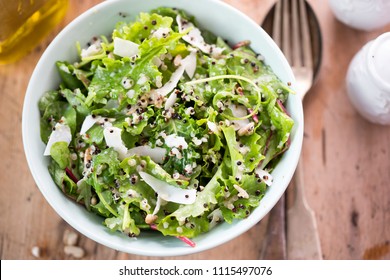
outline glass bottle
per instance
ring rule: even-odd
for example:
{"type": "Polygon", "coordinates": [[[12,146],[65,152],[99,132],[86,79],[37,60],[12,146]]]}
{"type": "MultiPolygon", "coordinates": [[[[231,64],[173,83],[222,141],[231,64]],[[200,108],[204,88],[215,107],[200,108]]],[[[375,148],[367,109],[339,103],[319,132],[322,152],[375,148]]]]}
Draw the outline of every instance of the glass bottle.
{"type": "Polygon", "coordinates": [[[15,0],[11,1],[7,0],[0,0],[0,64],[10,63],[18,60],[38,45],[41,40],[62,20],[66,13],[68,6],[68,0],[15,0]]]}

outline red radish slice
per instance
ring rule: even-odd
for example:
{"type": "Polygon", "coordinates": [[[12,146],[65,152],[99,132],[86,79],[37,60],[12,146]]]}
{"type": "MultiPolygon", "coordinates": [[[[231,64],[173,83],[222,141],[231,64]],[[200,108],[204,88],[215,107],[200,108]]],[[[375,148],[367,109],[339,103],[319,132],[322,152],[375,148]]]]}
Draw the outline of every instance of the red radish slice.
{"type": "Polygon", "coordinates": [[[252,113],[252,117],[255,123],[258,123],[259,122],[258,115],[256,114],[253,114],[253,112],[253,109],[248,108],[248,111],[251,115],[252,113]]]}
{"type": "MultiPolygon", "coordinates": [[[[181,236],[176,236],[176,238],[177,238],[189,245],[189,246],[194,247],[196,246],[196,243],[187,237],[181,236]]],[[[157,225],[153,224],[151,224],[150,227],[152,230],[158,230],[157,227],[157,225]]]]}
{"type": "Polygon", "coordinates": [[[183,236],[178,236],[176,237],[190,246],[193,247],[197,246],[196,245],[196,243],[187,237],[183,236]]]}
{"type": "Polygon", "coordinates": [[[79,181],[73,173],[67,166],[65,169],[65,171],[66,173],[71,180],[77,184],[79,181]]]}

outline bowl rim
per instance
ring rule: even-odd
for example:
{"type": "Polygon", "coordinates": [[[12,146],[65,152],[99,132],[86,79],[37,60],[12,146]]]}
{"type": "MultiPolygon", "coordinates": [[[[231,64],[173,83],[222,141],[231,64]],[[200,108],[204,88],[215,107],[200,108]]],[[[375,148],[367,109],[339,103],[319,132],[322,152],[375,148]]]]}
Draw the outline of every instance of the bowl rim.
{"type": "MultiPolygon", "coordinates": [[[[30,142],[28,127],[29,121],[31,114],[31,101],[34,94],[33,86],[39,79],[39,74],[45,64],[45,60],[49,53],[53,50],[53,46],[59,42],[70,31],[83,21],[98,11],[103,11],[108,7],[114,5],[130,0],[111,0],[109,1],[104,1],[90,8],[75,18],[60,31],[44,52],[38,62],[29,81],[23,105],[22,120],[22,135],[25,154],[28,164],[31,173],[37,186],[47,201],[59,216],[75,229],[87,237],[97,242],[113,249],[132,254],[151,256],[159,256],[164,257],[186,255],[201,252],[221,245],[237,237],[251,228],[261,220],[272,208],[284,193],[292,177],[298,162],[301,150],[303,139],[303,109],[300,100],[295,102],[297,112],[295,121],[294,138],[289,149],[293,149],[289,164],[291,168],[283,175],[285,184],[278,191],[276,196],[272,198],[265,207],[258,206],[252,214],[257,210],[264,209],[261,214],[252,219],[246,219],[243,223],[243,227],[236,227],[234,231],[228,230],[228,234],[224,234],[215,239],[213,243],[207,242],[193,248],[188,246],[176,247],[169,250],[162,250],[156,251],[152,248],[124,247],[129,245],[117,242],[117,234],[111,233],[115,238],[107,240],[98,233],[79,224],[73,220],[72,216],[66,210],[58,207],[44,187],[45,183],[40,177],[34,163],[35,161],[33,151],[29,144],[30,142]]],[[[218,0],[199,0],[199,5],[204,2],[210,2],[232,13],[237,15],[248,24],[254,26],[267,42],[275,49],[275,53],[282,64],[285,72],[292,84],[294,90],[295,79],[291,69],[286,59],[278,47],[268,34],[253,20],[239,10],[228,4],[218,0]]],[[[234,225],[244,220],[234,221],[230,228],[234,228],[234,225]]],[[[165,5],[161,0],[156,7],[165,5]]],[[[298,99],[297,95],[291,98],[298,99]]],[[[180,0],[171,1],[170,2],[179,2],[180,0]]],[[[162,234],[160,238],[165,238],[162,234]]],[[[68,203],[74,203],[72,200],[68,203]]],[[[193,239],[197,241],[198,237],[193,239]]]]}

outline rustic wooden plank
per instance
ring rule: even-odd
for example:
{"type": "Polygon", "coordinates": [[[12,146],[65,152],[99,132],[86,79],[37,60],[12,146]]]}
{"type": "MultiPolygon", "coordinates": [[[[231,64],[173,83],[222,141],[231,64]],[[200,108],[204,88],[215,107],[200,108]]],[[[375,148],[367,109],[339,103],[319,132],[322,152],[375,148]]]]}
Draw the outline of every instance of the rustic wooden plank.
{"type": "Polygon", "coordinates": [[[68,14],[60,26],[56,27],[54,31],[33,51],[19,62],[8,65],[0,65],[0,118],[4,121],[0,122],[0,153],[2,157],[0,172],[0,181],[2,193],[0,197],[0,210],[2,214],[0,218],[0,255],[2,259],[32,259],[31,248],[37,245],[48,252],[42,256],[52,259],[63,259],[61,245],[62,233],[61,227],[62,221],[44,199],[35,184],[28,168],[23,149],[21,131],[21,120],[24,95],[32,72],[43,51],[59,31],[70,21],[80,13],[92,5],[93,1],[72,1],[68,14]]]}
{"type": "Polygon", "coordinates": [[[326,1],[310,1],[319,16],[324,36],[324,55],[321,76],[318,82],[305,101],[305,136],[303,151],[303,157],[305,164],[305,179],[308,199],[310,204],[317,213],[319,232],[325,259],[362,259],[366,256],[368,251],[378,259],[390,259],[390,251],[383,250],[379,253],[375,253],[375,246],[380,246],[389,242],[390,236],[389,224],[390,220],[389,209],[390,205],[389,172],[390,165],[389,158],[389,143],[390,131],[389,127],[374,125],[361,118],[352,107],[346,93],[345,80],[345,75],[352,57],[367,42],[383,32],[390,30],[390,26],[373,32],[356,31],[335,20],[326,1]]]}
{"type": "Polygon", "coordinates": [[[269,214],[267,226],[267,230],[264,237],[263,242],[263,246],[260,259],[273,260],[283,260],[287,259],[287,247],[286,224],[286,197],[283,195],[277,203],[269,214]]]}

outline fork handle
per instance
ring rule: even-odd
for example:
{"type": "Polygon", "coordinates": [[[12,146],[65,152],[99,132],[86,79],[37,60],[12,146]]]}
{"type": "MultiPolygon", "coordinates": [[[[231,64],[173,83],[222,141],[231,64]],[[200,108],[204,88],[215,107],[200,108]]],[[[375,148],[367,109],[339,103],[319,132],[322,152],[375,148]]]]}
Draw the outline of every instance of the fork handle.
{"type": "Polygon", "coordinates": [[[287,209],[287,255],[288,259],[322,259],[322,252],[320,243],[315,215],[314,211],[311,209],[306,200],[304,189],[303,170],[303,165],[301,159],[298,163],[293,179],[294,184],[286,196],[293,194],[293,205],[287,209]]]}

